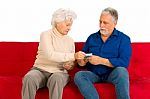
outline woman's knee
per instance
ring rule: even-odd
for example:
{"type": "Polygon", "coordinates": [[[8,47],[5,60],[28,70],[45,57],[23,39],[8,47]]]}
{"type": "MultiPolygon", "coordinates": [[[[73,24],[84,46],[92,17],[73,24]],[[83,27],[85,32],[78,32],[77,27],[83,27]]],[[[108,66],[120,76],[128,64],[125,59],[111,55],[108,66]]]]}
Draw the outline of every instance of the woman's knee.
{"type": "Polygon", "coordinates": [[[69,75],[66,73],[53,73],[48,80],[48,85],[50,85],[52,83],[57,83],[60,84],[58,83],[63,84],[65,85],[69,80],[69,75]]]}
{"type": "Polygon", "coordinates": [[[34,78],[32,77],[33,76],[28,74],[24,76],[22,81],[23,83],[23,85],[30,85],[34,83],[34,78]]]}
{"type": "Polygon", "coordinates": [[[27,84],[32,85],[34,85],[39,86],[39,82],[43,81],[41,80],[43,79],[39,76],[40,74],[41,73],[37,70],[32,70],[28,72],[23,78],[23,84],[29,85],[27,84]]]}

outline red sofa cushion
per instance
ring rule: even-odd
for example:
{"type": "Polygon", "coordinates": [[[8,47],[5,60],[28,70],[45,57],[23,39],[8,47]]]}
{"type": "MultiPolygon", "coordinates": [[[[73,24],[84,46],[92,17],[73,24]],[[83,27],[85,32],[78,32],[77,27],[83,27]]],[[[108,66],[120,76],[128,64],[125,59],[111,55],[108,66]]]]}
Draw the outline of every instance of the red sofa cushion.
{"type": "Polygon", "coordinates": [[[0,76],[10,76],[8,75],[15,76],[23,76],[32,66],[35,60],[35,58],[37,51],[38,46],[38,42],[0,42],[0,64],[1,68],[0,72],[0,76]]]}
{"type": "MultiPolygon", "coordinates": [[[[21,99],[21,97],[22,77],[27,73],[34,63],[36,54],[37,54],[38,42],[0,42],[0,56],[1,54],[0,61],[0,68],[1,66],[0,73],[0,99],[21,99]]],[[[150,65],[150,52],[149,54],[150,47],[150,43],[145,43],[138,42],[140,43],[132,43],[132,55],[130,64],[128,69],[129,73],[130,81],[130,93],[131,99],[150,99],[149,91],[150,87],[150,71],[149,73],[150,68],[149,63],[150,65]]],[[[73,82],[74,74],[78,71],[82,69],[75,67],[73,70],[69,71],[70,77],[71,75],[71,80],[70,82],[64,89],[63,99],[80,99],[84,98],[82,96],[73,82]]],[[[101,99],[116,99],[115,89],[113,85],[112,84],[108,84],[104,83],[106,84],[95,84],[96,87],[101,97],[101,99]]],[[[43,88],[37,91],[36,99],[48,99],[48,92],[47,88],[43,88]]],[[[75,42],[76,50],[77,51],[81,50],[84,45],[84,42],[75,42]]]]}
{"type": "Polygon", "coordinates": [[[21,99],[21,92],[22,82],[22,78],[18,76],[13,76],[9,75],[11,76],[0,76],[0,99],[21,99]]]}
{"type": "Polygon", "coordinates": [[[130,79],[135,79],[139,81],[142,80],[142,81],[146,79],[148,81],[150,81],[150,71],[149,73],[150,65],[150,51],[149,53],[150,49],[150,43],[132,43],[132,55],[130,63],[128,70],[130,75],[130,79]]]}

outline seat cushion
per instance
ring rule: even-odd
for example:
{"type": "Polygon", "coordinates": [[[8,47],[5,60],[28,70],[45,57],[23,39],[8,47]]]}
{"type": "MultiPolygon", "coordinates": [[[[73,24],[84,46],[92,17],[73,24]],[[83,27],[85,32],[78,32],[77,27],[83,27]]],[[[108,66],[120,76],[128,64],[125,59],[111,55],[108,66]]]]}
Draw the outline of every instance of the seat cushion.
{"type": "Polygon", "coordinates": [[[22,78],[18,76],[5,76],[1,77],[0,75],[0,99],[21,99],[21,92],[22,82],[22,78]]]}

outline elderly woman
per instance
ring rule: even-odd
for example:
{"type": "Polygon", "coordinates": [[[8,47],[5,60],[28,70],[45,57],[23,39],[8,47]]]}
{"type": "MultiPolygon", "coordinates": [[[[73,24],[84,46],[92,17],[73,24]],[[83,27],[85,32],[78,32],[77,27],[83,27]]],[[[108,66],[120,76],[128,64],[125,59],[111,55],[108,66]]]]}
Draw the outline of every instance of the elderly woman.
{"type": "Polygon", "coordinates": [[[76,55],[75,52],[75,48],[73,39],[68,36],[67,35],[70,30],[74,19],[76,19],[76,14],[72,11],[68,9],[58,9],[53,14],[51,23],[52,25],[52,29],[44,32],[41,34],[40,41],[36,58],[35,62],[31,70],[25,75],[23,79],[22,94],[22,99],[34,99],[36,94],[36,91],[40,88],[47,86],[49,91],[49,99],[62,99],[62,94],[64,86],[68,83],[69,79],[69,74],[68,76],[67,70],[69,70],[72,68],[74,60],[76,55]]]}

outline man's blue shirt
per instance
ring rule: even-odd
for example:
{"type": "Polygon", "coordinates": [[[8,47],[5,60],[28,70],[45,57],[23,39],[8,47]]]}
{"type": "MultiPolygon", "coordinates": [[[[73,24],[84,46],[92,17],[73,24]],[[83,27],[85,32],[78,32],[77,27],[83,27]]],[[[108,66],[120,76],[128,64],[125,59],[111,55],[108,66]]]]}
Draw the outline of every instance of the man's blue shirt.
{"type": "MultiPolygon", "coordinates": [[[[90,35],[85,43],[84,47],[83,47],[82,51],[86,53],[92,53],[94,55],[99,56],[105,58],[107,58],[114,67],[123,67],[127,68],[128,67],[131,55],[131,42],[129,37],[123,33],[115,29],[114,30],[111,36],[105,41],[104,43],[101,37],[100,31],[99,31],[95,33],[90,35]]],[[[87,70],[91,71],[98,75],[108,74],[114,69],[112,68],[107,66],[101,65],[103,64],[95,65],[89,63],[89,62],[85,65],[87,66],[87,70]]]]}

